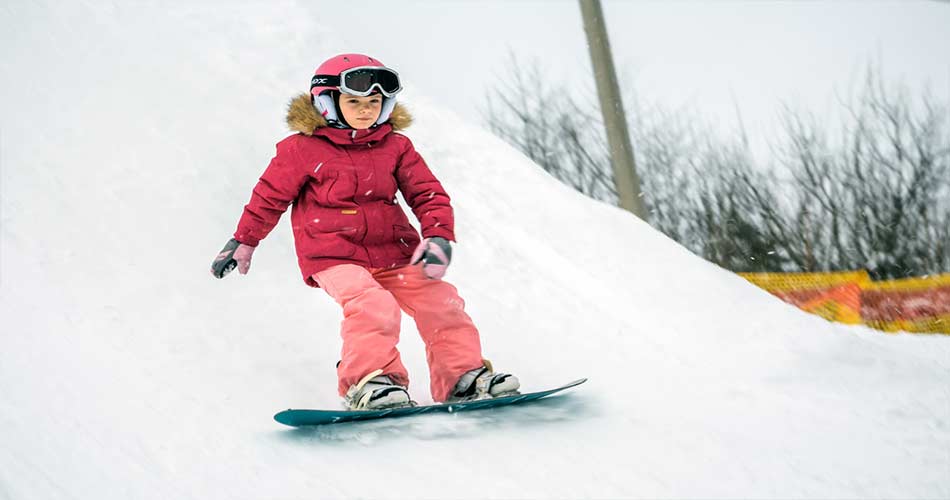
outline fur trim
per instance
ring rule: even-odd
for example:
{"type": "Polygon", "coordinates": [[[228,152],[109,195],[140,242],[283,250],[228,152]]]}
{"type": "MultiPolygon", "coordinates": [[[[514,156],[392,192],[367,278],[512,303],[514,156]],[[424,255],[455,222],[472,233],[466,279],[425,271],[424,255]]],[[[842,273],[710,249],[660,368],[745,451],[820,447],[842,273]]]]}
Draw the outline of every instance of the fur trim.
{"type": "MultiPolygon", "coordinates": [[[[328,126],[326,120],[320,116],[311,102],[310,94],[300,94],[292,99],[288,105],[288,110],[286,120],[288,127],[293,131],[308,135],[312,135],[315,129],[328,126]]],[[[397,102],[388,121],[395,131],[403,130],[409,127],[413,120],[411,115],[401,103],[397,102]]]]}
{"type": "Polygon", "coordinates": [[[394,131],[400,131],[409,127],[413,121],[412,115],[409,112],[407,108],[397,101],[388,121],[388,123],[392,126],[394,131]]]}

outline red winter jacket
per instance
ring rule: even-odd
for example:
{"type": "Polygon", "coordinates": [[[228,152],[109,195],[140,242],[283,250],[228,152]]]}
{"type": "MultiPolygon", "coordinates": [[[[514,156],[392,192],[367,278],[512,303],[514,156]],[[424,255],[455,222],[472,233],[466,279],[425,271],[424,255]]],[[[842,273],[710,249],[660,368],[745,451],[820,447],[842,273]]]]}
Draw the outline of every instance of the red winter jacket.
{"type": "Polygon", "coordinates": [[[373,129],[359,130],[330,128],[311,104],[309,95],[301,95],[291,101],[287,118],[288,126],[299,133],[277,143],[277,152],[256,186],[239,222],[234,238],[247,245],[256,246],[274,227],[292,202],[291,218],[299,264],[304,280],[308,285],[318,287],[311,275],[332,266],[347,263],[373,268],[406,266],[420,238],[396,199],[396,190],[400,191],[420,222],[423,237],[441,237],[454,241],[454,219],[449,197],[406,136],[393,132],[411,125],[411,117],[405,109],[397,104],[388,122],[373,129]]]}

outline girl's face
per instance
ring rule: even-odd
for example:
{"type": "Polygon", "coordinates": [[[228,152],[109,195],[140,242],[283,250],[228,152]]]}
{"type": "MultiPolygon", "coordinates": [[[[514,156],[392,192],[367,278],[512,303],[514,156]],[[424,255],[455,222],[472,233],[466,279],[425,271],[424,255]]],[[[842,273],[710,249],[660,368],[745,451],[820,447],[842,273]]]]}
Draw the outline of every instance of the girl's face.
{"type": "Polygon", "coordinates": [[[345,121],[354,129],[362,130],[370,128],[377,121],[380,115],[383,97],[378,94],[362,97],[345,94],[340,94],[339,107],[345,121]]]}

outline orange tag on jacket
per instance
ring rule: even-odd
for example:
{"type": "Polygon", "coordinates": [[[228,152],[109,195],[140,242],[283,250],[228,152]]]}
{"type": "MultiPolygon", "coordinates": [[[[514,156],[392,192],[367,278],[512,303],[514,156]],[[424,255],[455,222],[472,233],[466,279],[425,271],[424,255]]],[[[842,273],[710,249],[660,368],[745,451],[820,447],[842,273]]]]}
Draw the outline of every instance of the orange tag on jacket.
{"type": "Polygon", "coordinates": [[[345,209],[341,210],[341,213],[345,215],[354,215],[358,213],[358,211],[354,209],[345,209]]]}

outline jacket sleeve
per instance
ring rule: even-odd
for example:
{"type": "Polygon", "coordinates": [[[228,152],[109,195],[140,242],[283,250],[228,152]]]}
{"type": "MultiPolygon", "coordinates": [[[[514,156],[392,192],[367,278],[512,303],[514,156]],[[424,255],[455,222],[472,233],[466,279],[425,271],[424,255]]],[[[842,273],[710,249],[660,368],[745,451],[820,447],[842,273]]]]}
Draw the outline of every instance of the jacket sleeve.
{"type": "Polygon", "coordinates": [[[449,197],[438,180],[425,163],[408,138],[402,136],[406,145],[397,165],[396,176],[399,188],[420,223],[423,238],[442,237],[455,242],[454,227],[454,216],[449,197]]]}
{"type": "Polygon", "coordinates": [[[245,207],[234,236],[236,240],[250,246],[255,246],[270,233],[288,207],[296,198],[309,177],[309,173],[297,156],[296,146],[292,140],[284,140],[277,144],[277,152],[254,188],[249,202],[245,207]]]}

